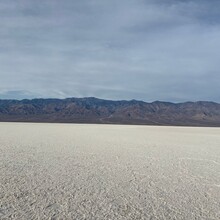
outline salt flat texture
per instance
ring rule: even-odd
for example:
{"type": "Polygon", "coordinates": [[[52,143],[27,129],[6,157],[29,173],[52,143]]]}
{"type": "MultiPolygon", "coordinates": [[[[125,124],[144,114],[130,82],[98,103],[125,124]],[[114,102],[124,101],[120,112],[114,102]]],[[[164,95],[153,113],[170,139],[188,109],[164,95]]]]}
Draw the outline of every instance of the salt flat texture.
{"type": "Polygon", "coordinates": [[[220,219],[220,128],[213,128],[166,127],[146,126],[96,125],[56,124],[0,123],[0,219],[101,219],[188,219],[220,219]]]}

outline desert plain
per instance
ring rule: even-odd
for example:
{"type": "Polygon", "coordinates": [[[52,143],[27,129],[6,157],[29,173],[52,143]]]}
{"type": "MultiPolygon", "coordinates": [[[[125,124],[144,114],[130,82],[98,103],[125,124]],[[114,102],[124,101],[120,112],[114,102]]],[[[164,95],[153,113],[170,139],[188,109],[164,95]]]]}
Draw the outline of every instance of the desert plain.
{"type": "Polygon", "coordinates": [[[72,124],[8,123],[0,123],[0,219],[85,219],[93,220],[118,219],[205,219],[209,220],[220,219],[220,128],[167,127],[148,126],[72,124]]]}

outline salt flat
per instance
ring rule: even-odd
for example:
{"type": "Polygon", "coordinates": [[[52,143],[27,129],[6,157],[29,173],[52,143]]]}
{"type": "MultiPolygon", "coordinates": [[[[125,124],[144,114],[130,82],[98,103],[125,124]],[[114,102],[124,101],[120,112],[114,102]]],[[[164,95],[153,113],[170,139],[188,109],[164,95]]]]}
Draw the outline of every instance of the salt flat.
{"type": "Polygon", "coordinates": [[[56,124],[4,123],[0,123],[0,219],[101,219],[211,219],[220,219],[220,128],[213,128],[168,127],[142,126],[102,125],[56,124]]]}

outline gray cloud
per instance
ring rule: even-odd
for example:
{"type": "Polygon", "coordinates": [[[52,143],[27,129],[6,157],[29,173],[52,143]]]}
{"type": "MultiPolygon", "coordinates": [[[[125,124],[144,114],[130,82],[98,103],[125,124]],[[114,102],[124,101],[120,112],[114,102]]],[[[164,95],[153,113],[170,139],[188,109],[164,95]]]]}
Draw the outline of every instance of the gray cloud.
{"type": "Polygon", "coordinates": [[[8,1],[0,0],[0,85],[0,98],[10,97],[19,98],[46,97],[96,96],[101,98],[118,99],[142,99],[146,101],[161,100],[171,101],[202,100],[210,100],[220,102],[220,76],[219,72],[220,64],[218,59],[220,55],[220,2],[216,0],[211,1],[201,0],[169,0],[165,1],[159,0],[123,0],[119,1],[95,0],[83,0],[79,1],[67,0],[16,0],[8,1]]]}

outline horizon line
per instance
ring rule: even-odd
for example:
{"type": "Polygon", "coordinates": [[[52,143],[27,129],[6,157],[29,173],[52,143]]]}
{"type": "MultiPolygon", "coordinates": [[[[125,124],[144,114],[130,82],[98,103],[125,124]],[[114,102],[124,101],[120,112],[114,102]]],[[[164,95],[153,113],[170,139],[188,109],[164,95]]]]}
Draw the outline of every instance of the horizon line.
{"type": "Polygon", "coordinates": [[[94,99],[107,101],[118,102],[123,102],[121,101],[130,102],[134,101],[139,102],[141,102],[149,104],[158,102],[163,103],[179,104],[190,103],[201,103],[199,102],[207,103],[211,103],[220,104],[220,103],[213,101],[202,100],[192,101],[191,100],[180,102],[164,101],[160,100],[150,101],[149,102],[147,101],[135,99],[117,99],[119,100],[104,98],[100,98],[92,96],[86,96],[84,97],[75,97],[57,98],[50,98],[52,97],[44,98],[37,98],[39,97],[34,98],[30,98],[16,99],[17,98],[5,99],[0,97],[0,101],[25,101],[42,100],[59,100],[76,99],[94,99]]]}

